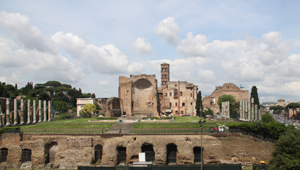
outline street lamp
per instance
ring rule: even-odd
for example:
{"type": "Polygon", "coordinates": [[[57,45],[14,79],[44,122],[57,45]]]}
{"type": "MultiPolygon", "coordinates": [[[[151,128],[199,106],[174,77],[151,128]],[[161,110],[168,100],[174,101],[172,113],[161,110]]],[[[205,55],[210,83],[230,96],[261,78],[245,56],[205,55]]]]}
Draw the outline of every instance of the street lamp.
{"type": "Polygon", "coordinates": [[[203,156],[202,158],[203,154],[202,143],[202,128],[203,130],[202,124],[203,124],[207,121],[203,120],[203,122],[201,119],[198,123],[200,124],[201,134],[201,149],[200,147],[201,151],[201,170],[203,170],[203,156]]]}

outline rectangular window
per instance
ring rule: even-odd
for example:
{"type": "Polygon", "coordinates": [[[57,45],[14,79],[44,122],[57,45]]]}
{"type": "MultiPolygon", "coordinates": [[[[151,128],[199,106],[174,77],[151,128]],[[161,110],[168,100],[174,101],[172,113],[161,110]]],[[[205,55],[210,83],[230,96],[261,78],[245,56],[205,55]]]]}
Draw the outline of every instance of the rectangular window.
{"type": "Polygon", "coordinates": [[[190,95],[192,98],[192,93],[190,95]]]}
{"type": "Polygon", "coordinates": [[[182,103],[182,106],[185,106],[185,103],[182,103]]]}
{"type": "Polygon", "coordinates": [[[170,103],[170,107],[172,107],[172,103],[170,103]]]}
{"type": "Polygon", "coordinates": [[[191,102],[190,104],[192,105],[194,103],[191,102]]]}
{"type": "Polygon", "coordinates": [[[167,97],[167,93],[165,93],[165,97],[167,97]]]}
{"type": "Polygon", "coordinates": [[[170,91],[169,96],[172,96],[172,92],[171,93],[170,91]]]}
{"type": "Polygon", "coordinates": [[[175,106],[177,106],[177,103],[175,103],[175,106]]]}
{"type": "Polygon", "coordinates": [[[168,71],[167,67],[166,69],[165,67],[165,71],[168,71]]]}
{"type": "Polygon", "coordinates": [[[183,94],[183,92],[180,92],[180,96],[184,95],[183,94]]]}

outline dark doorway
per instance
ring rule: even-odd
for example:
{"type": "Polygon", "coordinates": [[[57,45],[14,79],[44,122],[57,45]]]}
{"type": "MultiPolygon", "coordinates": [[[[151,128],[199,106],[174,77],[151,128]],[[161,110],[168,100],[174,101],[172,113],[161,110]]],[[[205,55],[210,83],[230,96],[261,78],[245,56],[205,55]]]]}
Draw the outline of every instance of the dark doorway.
{"type": "Polygon", "coordinates": [[[45,163],[48,164],[46,163],[50,163],[54,164],[56,152],[58,151],[58,144],[55,142],[51,142],[50,144],[46,145],[46,149],[45,147],[46,151],[45,149],[47,155],[45,163]]]}
{"type": "Polygon", "coordinates": [[[199,147],[195,147],[193,148],[194,152],[194,163],[200,163],[202,159],[201,158],[201,148],[199,147]]]}
{"type": "Polygon", "coordinates": [[[119,99],[114,99],[112,102],[112,108],[113,116],[116,117],[120,117],[121,115],[120,103],[119,99]]]}
{"type": "Polygon", "coordinates": [[[31,150],[27,149],[22,149],[22,163],[26,162],[31,161],[31,150]]]}
{"type": "Polygon", "coordinates": [[[147,162],[151,162],[155,160],[155,154],[153,150],[153,145],[149,144],[146,144],[142,145],[142,152],[145,152],[146,160],[147,162]]]}
{"type": "Polygon", "coordinates": [[[6,162],[7,161],[8,149],[6,148],[2,148],[1,151],[1,163],[6,162]]]}
{"type": "Polygon", "coordinates": [[[177,146],[174,144],[168,144],[167,147],[167,164],[174,163],[176,163],[177,146]]]}
{"type": "Polygon", "coordinates": [[[102,146],[100,145],[96,145],[95,148],[95,163],[98,162],[100,163],[102,158],[102,146]]]}
{"type": "Polygon", "coordinates": [[[117,148],[118,154],[117,159],[118,157],[117,161],[117,164],[124,163],[126,163],[126,147],[119,147],[117,148]]]}

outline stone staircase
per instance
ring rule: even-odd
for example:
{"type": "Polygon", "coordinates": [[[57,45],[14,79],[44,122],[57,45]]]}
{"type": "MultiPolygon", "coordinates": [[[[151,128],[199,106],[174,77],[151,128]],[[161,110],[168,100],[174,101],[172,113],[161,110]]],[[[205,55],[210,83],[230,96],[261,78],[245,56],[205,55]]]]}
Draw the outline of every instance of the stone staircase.
{"type": "Polygon", "coordinates": [[[111,128],[112,129],[109,129],[107,133],[128,133],[133,129],[134,123],[115,123],[117,124],[113,124],[111,128]]]}

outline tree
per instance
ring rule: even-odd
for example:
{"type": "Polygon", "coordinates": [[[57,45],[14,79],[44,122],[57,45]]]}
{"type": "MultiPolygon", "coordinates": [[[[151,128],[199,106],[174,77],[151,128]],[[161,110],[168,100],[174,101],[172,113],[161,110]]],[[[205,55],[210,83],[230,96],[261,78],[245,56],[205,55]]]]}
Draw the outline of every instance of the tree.
{"type": "Polygon", "coordinates": [[[196,106],[197,116],[201,116],[200,113],[202,113],[203,110],[202,99],[201,91],[200,90],[197,94],[196,106]]]}
{"type": "Polygon", "coordinates": [[[257,87],[256,86],[252,86],[251,92],[251,96],[250,99],[253,98],[254,98],[254,104],[257,104],[258,106],[258,110],[260,107],[259,100],[257,91],[257,87]]]}
{"type": "Polygon", "coordinates": [[[224,102],[229,101],[230,107],[230,115],[233,115],[234,114],[234,110],[239,107],[236,105],[235,106],[236,101],[235,97],[231,95],[222,95],[218,100],[218,102],[217,102],[220,107],[220,110],[222,106],[222,102],[224,102]]]}
{"type": "Polygon", "coordinates": [[[87,118],[87,117],[91,117],[91,114],[97,111],[96,106],[93,104],[86,104],[81,111],[81,113],[82,117],[87,118]]]}
{"type": "Polygon", "coordinates": [[[290,129],[283,135],[281,135],[275,146],[275,148],[272,154],[273,158],[270,160],[270,164],[269,168],[273,170],[283,170],[298,169],[300,166],[300,131],[296,129],[290,129]]]}
{"type": "Polygon", "coordinates": [[[275,122],[274,118],[267,112],[266,114],[262,115],[262,123],[266,123],[275,122]]]}
{"type": "Polygon", "coordinates": [[[300,108],[300,104],[298,103],[289,103],[285,108],[285,109],[288,113],[288,109],[292,109],[293,111],[293,115],[296,108],[300,108]]]}
{"type": "Polygon", "coordinates": [[[212,110],[209,108],[202,113],[204,114],[203,117],[206,118],[206,115],[212,115],[213,116],[214,115],[212,110]]]}
{"type": "Polygon", "coordinates": [[[275,114],[279,114],[283,111],[281,110],[284,110],[284,107],[282,106],[276,105],[278,106],[271,106],[269,109],[274,111],[275,114]]]}
{"type": "Polygon", "coordinates": [[[53,104],[53,108],[58,111],[65,112],[68,110],[68,103],[63,101],[54,101],[53,104]]]}

